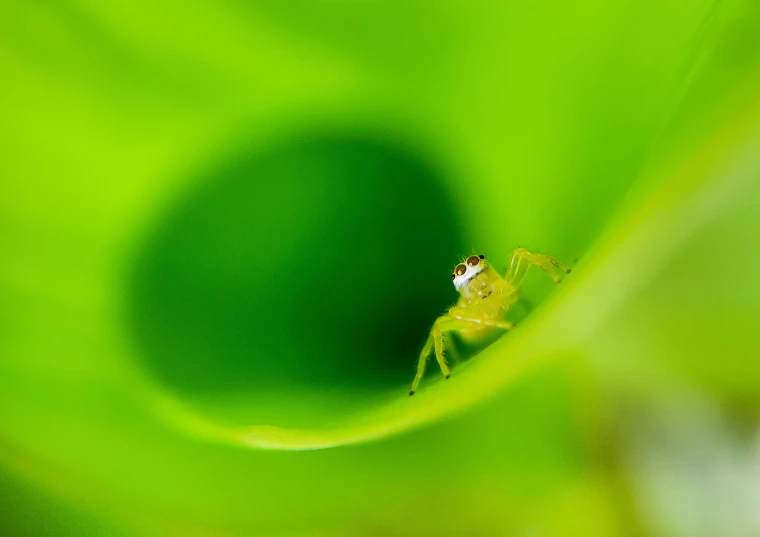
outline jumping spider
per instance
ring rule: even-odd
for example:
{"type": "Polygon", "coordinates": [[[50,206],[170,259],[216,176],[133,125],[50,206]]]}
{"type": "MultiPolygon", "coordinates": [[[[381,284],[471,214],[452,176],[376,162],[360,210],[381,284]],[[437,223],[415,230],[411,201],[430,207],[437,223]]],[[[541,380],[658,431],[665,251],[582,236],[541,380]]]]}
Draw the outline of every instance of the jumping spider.
{"type": "Polygon", "coordinates": [[[529,269],[534,266],[544,270],[557,284],[561,281],[555,270],[556,268],[568,274],[571,270],[554,257],[532,253],[523,248],[517,248],[513,253],[507,274],[503,278],[492,268],[483,255],[472,255],[454,268],[451,278],[460,296],[457,304],[436,320],[419,358],[417,373],[413,381],[409,395],[414,394],[424,373],[427,359],[433,348],[438,363],[445,378],[449,379],[450,371],[444,356],[444,333],[455,332],[469,340],[483,339],[496,330],[510,330],[514,324],[505,319],[506,313],[519,299],[519,288],[529,269]]]}

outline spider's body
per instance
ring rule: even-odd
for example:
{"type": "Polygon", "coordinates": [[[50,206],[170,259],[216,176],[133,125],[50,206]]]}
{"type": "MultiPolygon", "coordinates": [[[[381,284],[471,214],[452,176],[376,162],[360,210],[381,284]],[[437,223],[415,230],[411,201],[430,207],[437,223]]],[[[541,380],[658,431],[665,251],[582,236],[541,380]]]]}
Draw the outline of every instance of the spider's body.
{"type": "Polygon", "coordinates": [[[450,372],[444,356],[444,333],[455,332],[467,340],[476,341],[486,337],[495,330],[510,330],[514,325],[505,319],[506,313],[519,298],[519,288],[530,266],[537,266],[548,273],[558,284],[560,280],[556,273],[555,267],[566,273],[570,270],[554,257],[532,253],[520,247],[513,254],[507,274],[503,277],[497,273],[485,259],[484,255],[472,255],[454,268],[451,278],[460,296],[458,303],[436,320],[420,356],[417,373],[413,382],[409,395],[413,395],[424,373],[426,361],[431,351],[435,350],[436,358],[445,378],[449,378],[450,372]]]}
{"type": "Polygon", "coordinates": [[[467,325],[462,325],[457,331],[464,339],[476,341],[499,329],[486,321],[500,321],[517,298],[517,289],[498,274],[483,256],[472,256],[456,267],[452,277],[452,281],[460,294],[460,298],[453,309],[455,315],[467,312],[474,315],[467,315],[471,319],[467,325]],[[463,274],[458,273],[464,270],[463,274]]]}

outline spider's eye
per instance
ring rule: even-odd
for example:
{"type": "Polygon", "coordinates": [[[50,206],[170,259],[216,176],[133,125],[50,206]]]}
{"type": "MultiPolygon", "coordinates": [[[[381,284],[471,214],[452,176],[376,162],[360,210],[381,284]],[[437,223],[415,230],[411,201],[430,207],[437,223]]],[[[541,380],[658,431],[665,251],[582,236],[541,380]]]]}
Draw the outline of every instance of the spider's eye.
{"type": "Polygon", "coordinates": [[[455,278],[457,276],[453,273],[452,272],[451,276],[452,282],[455,278]]]}
{"type": "Polygon", "coordinates": [[[482,254],[481,253],[478,257],[481,259],[483,259],[486,257],[482,254]]]}
{"type": "Polygon", "coordinates": [[[467,269],[465,265],[464,264],[460,264],[455,267],[455,275],[460,276],[461,276],[465,274],[467,269]]]}
{"type": "Polygon", "coordinates": [[[467,265],[471,266],[472,267],[477,266],[479,263],[481,258],[477,255],[473,255],[473,256],[468,257],[466,261],[467,265]]]}

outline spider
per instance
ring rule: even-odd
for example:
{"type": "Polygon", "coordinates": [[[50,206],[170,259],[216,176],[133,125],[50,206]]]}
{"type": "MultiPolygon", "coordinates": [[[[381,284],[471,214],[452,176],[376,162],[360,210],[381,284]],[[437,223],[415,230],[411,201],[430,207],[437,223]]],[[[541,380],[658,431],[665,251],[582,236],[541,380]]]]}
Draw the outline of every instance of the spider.
{"type": "Polygon", "coordinates": [[[424,373],[427,359],[433,349],[438,363],[446,379],[450,378],[450,371],[444,356],[444,333],[455,332],[469,340],[482,340],[496,330],[510,330],[515,325],[505,319],[505,314],[519,299],[519,288],[529,269],[534,266],[544,270],[557,284],[561,281],[554,268],[569,274],[571,270],[554,257],[530,252],[522,247],[513,251],[509,267],[505,276],[501,277],[486,260],[484,255],[472,255],[456,266],[450,277],[461,296],[456,305],[434,322],[429,336],[420,354],[416,375],[413,381],[409,395],[415,393],[424,373]]]}

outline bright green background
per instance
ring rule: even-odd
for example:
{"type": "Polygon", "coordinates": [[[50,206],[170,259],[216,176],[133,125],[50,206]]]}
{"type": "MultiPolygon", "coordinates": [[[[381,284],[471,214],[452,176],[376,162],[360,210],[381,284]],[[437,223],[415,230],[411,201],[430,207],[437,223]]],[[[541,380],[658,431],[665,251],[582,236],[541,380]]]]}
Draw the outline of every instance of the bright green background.
{"type": "Polygon", "coordinates": [[[504,3],[301,2],[120,4],[89,2],[10,2],[0,5],[0,528],[8,535],[305,535],[757,535],[760,387],[760,109],[760,10],[753,0],[699,1],[504,3]],[[500,268],[517,245],[558,256],[576,268],[556,291],[537,274],[528,285],[535,306],[517,329],[455,369],[451,380],[442,384],[434,366],[415,398],[406,397],[418,353],[433,319],[457,298],[447,276],[463,254],[484,253],[500,268]]]}

